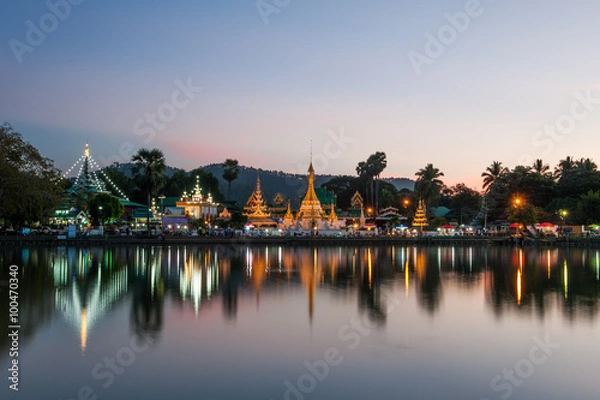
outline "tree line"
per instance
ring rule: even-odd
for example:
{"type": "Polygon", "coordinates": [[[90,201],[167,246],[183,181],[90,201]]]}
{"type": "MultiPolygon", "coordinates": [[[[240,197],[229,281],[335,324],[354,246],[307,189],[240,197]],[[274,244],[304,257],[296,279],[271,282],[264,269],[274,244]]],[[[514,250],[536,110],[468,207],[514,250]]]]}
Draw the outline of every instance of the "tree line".
{"type": "MultiPolygon", "coordinates": [[[[398,190],[391,184],[382,180],[381,175],[387,166],[386,152],[378,151],[356,165],[356,176],[338,176],[325,183],[321,187],[335,193],[338,209],[349,209],[352,196],[358,191],[375,216],[380,209],[392,206],[411,219],[419,200],[423,200],[428,209],[443,206],[448,208],[453,219],[460,223],[484,225],[491,221],[516,221],[526,224],[544,221],[562,222],[572,224],[591,224],[600,222],[600,172],[597,165],[592,159],[567,157],[559,162],[553,169],[538,158],[531,166],[519,165],[509,169],[496,160],[482,172],[482,192],[461,183],[453,186],[446,186],[443,181],[444,173],[430,163],[417,171],[413,190],[406,188],[398,190]]],[[[46,221],[59,206],[67,204],[79,209],[88,207],[92,218],[97,222],[114,218],[122,211],[112,199],[102,197],[94,200],[85,194],[66,197],[65,191],[70,185],[50,159],[42,156],[37,149],[23,139],[22,135],[5,123],[0,129],[0,224],[18,226],[28,222],[46,221]]],[[[185,191],[192,191],[198,175],[204,195],[210,193],[216,202],[228,201],[231,186],[238,176],[240,167],[237,160],[228,159],[223,162],[223,178],[228,184],[226,197],[219,191],[219,180],[211,173],[199,168],[190,171],[178,170],[167,177],[164,153],[158,149],[140,149],[132,158],[134,167],[129,177],[115,166],[105,167],[104,172],[132,201],[148,205],[159,196],[178,197],[185,191]]],[[[443,221],[432,221],[431,228],[443,221]]]]}
{"type": "MultiPolygon", "coordinates": [[[[366,207],[376,210],[391,206],[397,208],[410,219],[414,214],[419,199],[423,200],[428,209],[444,206],[450,210],[449,214],[456,222],[484,226],[489,222],[498,221],[519,222],[526,225],[545,221],[567,224],[600,224],[600,172],[596,163],[590,158],[576,159],[570,156],[560,161],[553,169],[541,159],[536,159],[532,165],[518,165],[511,169],[506,167],[499,161],[495,161],[482,172],[482,192],[470,187],[463,183],[447,186],[443,181],[444,173],[430,162],[416,172],[414,190],[404,189],[398,190],[391,184],[380,180],[380,175],[387,165],[385,152],[378,151],[356,166],[357,177],[343,176],[334,178],[321,186],[337,194],[339,208],[349,208],[352,196],[358,191],[365,199],[366,207]]],[[[447,221],[441,218],[438,222],[434,218],[429,228],[434,228],[447,221]]]]}

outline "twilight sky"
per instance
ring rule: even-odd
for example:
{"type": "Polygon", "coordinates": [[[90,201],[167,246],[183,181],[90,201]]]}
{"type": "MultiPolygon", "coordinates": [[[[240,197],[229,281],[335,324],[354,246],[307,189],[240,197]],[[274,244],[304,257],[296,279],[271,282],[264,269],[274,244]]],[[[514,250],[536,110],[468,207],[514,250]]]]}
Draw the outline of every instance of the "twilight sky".
{"type": "Polygon", "coordinates": [[[540,157],[553,166],[566,155],[594,158],[600,144],[600,3],[594,1],[424,0],[416,1],[362,0],[291,0],[101,1],[87,0],[1,1],[4,18],[0,28],[0,121],[7,121],[63,171],[79,157],[87,140],[95,159],[102,164],[128,160],[139,147],[162,148],[170,165],[187,169],[236,157],[242,165],[305,173],[312,139],[316,173],[354,174],[356,164],[376,151],[385,151],[389,162],[384,176],[414,177],[414,172],[429,162],[444,171],[447,183],[465,182],[479,188],[481,172],[496,159],[511,167],[540,157]]]}

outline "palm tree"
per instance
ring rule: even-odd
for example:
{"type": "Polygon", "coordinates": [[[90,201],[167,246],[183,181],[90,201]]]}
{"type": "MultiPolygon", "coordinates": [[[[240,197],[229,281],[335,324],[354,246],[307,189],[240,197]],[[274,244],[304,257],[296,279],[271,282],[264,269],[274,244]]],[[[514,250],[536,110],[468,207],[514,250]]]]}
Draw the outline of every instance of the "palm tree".
{"type": "Polygon", "coordinates": [[[488,193],[493,183],[499,180],[504,174],[508,172],[507,168],[502,166],[502,162],[495,161],[485,169],[487,170],[480,175],[484,178],[483,181],[482,189],[488,193]]]}
{"type": "Polygon", "coordinates": [[[132,157],[132,161],[135,162],[134,173],[141,175],[141,188],[147,196],[148,209],[147,212],[147,222],[148,234],[151,235],[150,224],[151,197],[165,182],[165,173],[166,167],[164,155],[162,151],[158,149],[149,150],[149,149],[142,148],[132,157]]]}
{"type": "Polygon", "coordinates": [[[380,175],[387,166],[387,160],[385,152],[378,151],[369,157],[367,161],[371,166],[372,173],[375,179],[375,214],[377,214],[379,207],[379,183],[380,175]]]}
{"type": "Polygon", "coordinates": [[[370,165],[369,165],[367,161],[362,161],[357,164],[356,171],[357,175],[367,183],[365,191],[365,200],[371,205],[373,201],[373,179],[374,175],[370,165]]]}
{"type": "Polygon", "coordinates": [[[548,164],[544,164],[543,160],[541,159],[536,159],[533,164],[532,168],[533,172],[543,177],[546,177],[550,175],[550,168],[548,164]]]}
{"type": "Polygon", "coordinates": [[[414,191],[418,199],[422,199],[426,205],[438,197],[444,184],[440,177],[444,176],[443,172],[433,166],[434,165],[430,163],[414,174],[419,177],[415,183],[414,191]]]}
{"type": "Polygon", "coordinates": [[[368,188],[370,185],[370,191],[369,202],[377,211],[378,205],[378,182],[381,172],[386,168],[387,164],[386,154],[379,151],[369,156],[367,160],[359,162],[356,168],[356,171],[359,177],[366,179],[368,183],[368,188]],[[373,187],[375,182],[375,188],[373,187]]]}
{"type": "Polygon", "coordinates": [[[575,162],[575,168],[582,170],[586,172],[593,172],[597,170],[597,165],[594,161],[589,158],[583,159],[585,158],[581,158],[581,159],[575,162]]]}
{"type": "Polygon", "coordinates": [[[230,200],[230,190],[231,182],[237,179],[239,174],[240,168],[238,164],[238,160],[234,159],[226,159],[222,164],[223,169],[223,173],[222,178],[228,182],[228,186],[227,199],[230,200]]]}
{"type": "Polygon", "coordinates": [[[564,160],[560,160],[558,165],[559,166],[555,167],[554,174],[555,179],[559,180],[567,176],[568,174],[572,172],[575,167],[575,163],[574,159],[570,156],[567,156],[564,160]]]}

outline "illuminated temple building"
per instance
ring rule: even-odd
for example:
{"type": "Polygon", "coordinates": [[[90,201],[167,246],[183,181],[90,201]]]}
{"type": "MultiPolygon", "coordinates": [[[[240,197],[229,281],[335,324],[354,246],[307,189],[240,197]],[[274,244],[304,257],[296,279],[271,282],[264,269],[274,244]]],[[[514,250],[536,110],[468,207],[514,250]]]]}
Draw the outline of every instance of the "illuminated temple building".
{"type": "Polygon", "coordinates": [[[176,202],[176,206],[185,209],[184,214],[189,217],[196,219],[204,218],[207,222],[213,220],[217,215],[218,204],[214,202],[210,194],[205,198],[200,187],[199,178],[197,175],[196,180],[196,184],[191,194],[189,194],[185,190],[180,200],[176,202]]]}
{"type": "Polygon", "coordinates": [[[256,185],[255,189],[247,201],[246,205],[244,208],[244,214],[248,219],[248,223],[258,228],[275,227],[277,226],[277,222],[270,218],[271,214],[269,211],[264,199],[260,183],[260,177],[257,177],[256,185]]]}
{"type": "Polygon", "coordinates": [[[276,194],[274,206],[270,208],[265,201],[259,177],[257,179],[255,189],[248,199],[244,208],[244,214],[248,219],[248,225],[257,228],[276,228],[300,231],[307,231],[339,229],[345,225],[345,220],[340,220],[335,211],[335,195],[321,188],[315,189],[314,185],[315,181],[314,169],[311,161],[308,170],[308,177],[307,190],[295,215],[292,209],[290,200],[285,207],[286,202],[282,194],[276,194]]]}
{"type": "Polygon", "coordinates": [[[311,160],[308,170],[308,181],[307,190],[303,200],[295,218],[295,228],[306,230],[321,230],[338,229],[344,225],[344,222],[339,220],[335,212],[335,202],[332,196],[327,201],[330,208],[330,214],[326,213],[314,187],[314,169],[311,160]]]}
{"type": "Polygon", "coordinates": [[[314,169],[311,161],[308,171],[308,182],[307,191],[296,217],[299,226],[304,229],[311,229],[318,228],[319,224],[327,218],[318,198],[314,188],[314,169]]]}

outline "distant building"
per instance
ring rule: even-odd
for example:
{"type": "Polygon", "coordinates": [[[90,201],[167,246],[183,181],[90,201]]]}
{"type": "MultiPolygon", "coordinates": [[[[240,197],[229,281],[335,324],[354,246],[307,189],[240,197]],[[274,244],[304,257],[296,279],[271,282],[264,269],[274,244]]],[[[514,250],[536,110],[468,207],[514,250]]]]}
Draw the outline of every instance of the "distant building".
{"type": "Polygon", "coordinates": [[[180,200],[176,202],[176,206],[184,208],[186,216],[195,219],[199,219],[201,218],[209,222],[216,218],[218,213],[218,204],[214,202],[210,193],[207,198],[203,195],[199,183],[199,177],[196,177],[196,184],[191,194],[189,194],[185,190],[180,200]]]}
{"type": "Polygon", "coordinates": [[[50,219],[50,224],[62,226],[67,225],[83,225],[87,224],[89,220],[88,216],[84,210],[78,210],[72,207],[64,206],[60,206],[55,210],[53,215],[50,219]]]}

